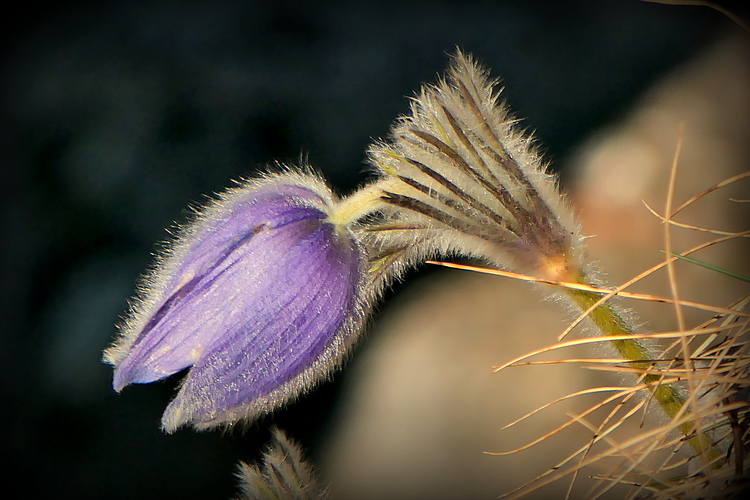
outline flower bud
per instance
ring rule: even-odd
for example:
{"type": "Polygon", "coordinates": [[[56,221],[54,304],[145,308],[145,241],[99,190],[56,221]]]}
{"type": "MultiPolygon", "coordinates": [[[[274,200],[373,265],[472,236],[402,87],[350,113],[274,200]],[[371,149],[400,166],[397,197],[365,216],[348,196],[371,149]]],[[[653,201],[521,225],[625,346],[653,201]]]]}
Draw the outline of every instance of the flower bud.
{"type": "Polygon", "coordinates": [[[259,415],[284,403],[326,376],[341,361],[357,335],[365,314],[367,280],[365,250],[347,228],[335,225],[327,220],[336,200],[325,183],[310,175],[287,173],[247,182],[224,193],[183,229],[144,281],[142,290],[122,328],[119,340],[105,352],[105,361],[115,366],[113,386],[118,391],[132,383],[151,383],[190,367],[178,393],[163,415],[162,425],[168,433],[187,423],[201,429],[259,415]]]}

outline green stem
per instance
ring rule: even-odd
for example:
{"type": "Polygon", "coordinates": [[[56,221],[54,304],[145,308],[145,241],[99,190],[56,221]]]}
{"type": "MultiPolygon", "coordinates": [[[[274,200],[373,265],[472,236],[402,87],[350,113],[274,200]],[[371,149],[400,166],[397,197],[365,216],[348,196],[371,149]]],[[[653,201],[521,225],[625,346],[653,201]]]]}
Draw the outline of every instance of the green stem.
{"type": "MultiPolygon", "coordinates": [[[[642,370],[644,383],[652,385],[651,390],[655,399],[670,418],[675,418],[686,404],[685,400],[678,390],[670,384],[662,384],[660,375],[652,372],[652,352],[637,339],[611,340],[613,346],[623,358],[633,361],[631,365],[642,370]]],[[[612,308],[607,301],[594,309],[588,316],[605,336],[615,336],[632,335],[633,331],[628,325],[612,308]]],[[[694,422],[685,422],[678,427],[698,454],[706,453],[710,461],[722,454],[715,446],[711,445],[711,438],[704,432],[696,432],[694,422]]],[[[601,299],[601,295],[589,291],[566,289],[567,293],[578,305],[582,310],[586,311],[601,299]]],[[[584,274],[579,272],[576,281],[582,284],[588,284],[584,274]]],[[[723,465],[723,461],[717,461],[713,467],[718,468],[723,465]]]]}

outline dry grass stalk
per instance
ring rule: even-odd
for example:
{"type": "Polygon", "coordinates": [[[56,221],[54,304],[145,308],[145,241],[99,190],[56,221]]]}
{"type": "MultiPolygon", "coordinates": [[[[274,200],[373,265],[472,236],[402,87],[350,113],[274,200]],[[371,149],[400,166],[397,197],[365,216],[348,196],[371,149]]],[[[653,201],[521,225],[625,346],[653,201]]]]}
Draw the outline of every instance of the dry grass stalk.
{"type": "Polygon", "coordinates": [[[582,472],[597,480],[587,498],[601,498],[618,491],[625,498],[735,498],[750,485],[750,333],[749,292],[725,306],[683,300],[678,281],[679,268],[674,261],[705,248],[748,237],[750,230],[736,232],[700,227],[671,219],[679,212],[712,192],[750,177],[750,172],[736,175],[697,194],[672,211],[672,194],[677,177],[677,159],[676,155],[664,214],[648,208],[664,222],[665,260],[612,289],[541,279],[509,272],[445,263],[438,264],[564,287],[570,293],[590,293],[582,314],[560,335],[559,340],[600,306],[617,297],[670,304],[674,309],[676,328],[672,331],[602,336],[563,341],[514,359],[495,367],[496,371],[524,365],[576,363],[590,370],[616,372],[630,382],[622,386],[605,386],[581,390],[542,406],[505,426],[510,427],[564,400],[598,394],[599,400],[554,429],[515,449],[490,454],[508,454],[520,452],[577,424],[589,430],[592,438],[562,461],[515,490],[505,494],[503,498],[519,498],[556,481],[570,480],[569,495],[582,472]],[[651,359],[633,359],[629,356],[611,356],[596,358],[565,358],[563,349],[586,343],[602,345],[626,339],[638,339],[659,354],[651,359]],[[628,287],[665,267],[672,297],[627,292],[628,287]],[[671,226],[718,236],[675,255],[671,247],[671,226]],[[679,395],[684,404],[665,415],[653,401],[665,388],[679,395]],[[682,311],[686,306],[712,314],[698,324],[688,327],[682,311]],[[540,361],[531,359],[543,353],[561,351],[561,359],[540,361]]]}

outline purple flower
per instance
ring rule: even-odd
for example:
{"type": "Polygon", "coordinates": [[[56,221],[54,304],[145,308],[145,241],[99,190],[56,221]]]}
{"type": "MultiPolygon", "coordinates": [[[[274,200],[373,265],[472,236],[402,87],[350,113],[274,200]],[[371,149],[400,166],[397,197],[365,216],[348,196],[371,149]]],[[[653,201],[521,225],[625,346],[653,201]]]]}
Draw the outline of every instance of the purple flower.
{"type": "Polygon", "coordinates": [[[141,293],[122,328],[119,340],[105,352],[105,361],[115,366],[113,386],[118,391],[132,383],[150,383],[191,367],[174,400],[168,405],[161,422],[168,433],[187,423],[201,429],[259,415],[284,403],[327,375],[341,361],[354,340],[364,318],[367,283],[365,250],[348,229],[327,220],[336,201],[328,186],[311,175],[286,173],[246,183],[225,193],[202,212],[192,224],[185,227],[145,281],[141,293]]]}

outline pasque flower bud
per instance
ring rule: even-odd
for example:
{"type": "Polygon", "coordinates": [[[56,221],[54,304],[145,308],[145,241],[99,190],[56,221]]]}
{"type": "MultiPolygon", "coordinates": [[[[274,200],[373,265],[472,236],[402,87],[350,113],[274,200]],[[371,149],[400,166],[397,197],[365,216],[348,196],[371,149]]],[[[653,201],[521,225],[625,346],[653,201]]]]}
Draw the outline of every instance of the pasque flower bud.
{"type": "Polygon", "coordinates": [[[349,230],[328,220],[336,201],[328,186],[312,174],[286,173],[246,182],[224,193],[198,214],[195,221],[183,228],[143,282],[140,293],[121,329],[120,338],[105,353],[105,361],[115,366],[113,386],[118,392],[131,383],[150,383],[190,367],[178,393],[163,415],[162,425],[169,433],[187,422],[200,429],[228,423],[271,410],[325,377],[342,359],[355,338],[366,312],[365,298],[368,280],[365,250],[349,230]]]}

